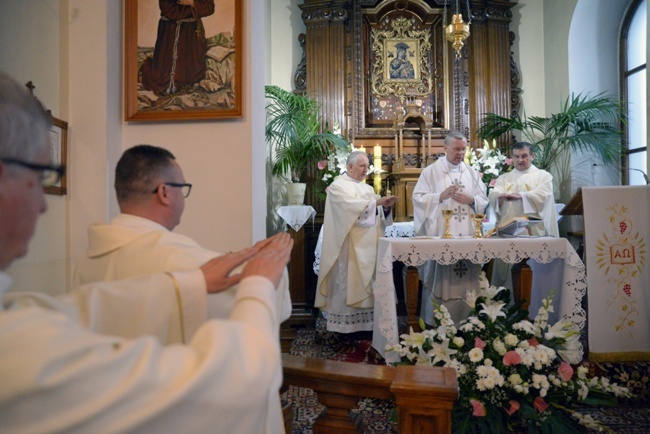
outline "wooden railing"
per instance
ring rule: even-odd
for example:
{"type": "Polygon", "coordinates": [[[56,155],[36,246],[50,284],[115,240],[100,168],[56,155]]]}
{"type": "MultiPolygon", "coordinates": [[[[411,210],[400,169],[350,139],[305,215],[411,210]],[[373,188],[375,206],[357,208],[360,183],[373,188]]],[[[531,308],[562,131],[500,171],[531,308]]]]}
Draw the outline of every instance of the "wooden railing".
{"type": "Polygon", "coordinates": [[[350,409],[356,407],[360,398],[394,399],[398,409],[398,430],[400,434],[423,433],[451,433],[451,412],[458,393],[458,385],[455,371],[451,368],[408,366],[389,367],[307,358],[283,354],[284,385],[285,389],[290,385],[313,389],[317,394],[320,403],[326,407],[326,411],[314,422],[313,433],[358,433],[359,429],[349,416],[350,409]]]}

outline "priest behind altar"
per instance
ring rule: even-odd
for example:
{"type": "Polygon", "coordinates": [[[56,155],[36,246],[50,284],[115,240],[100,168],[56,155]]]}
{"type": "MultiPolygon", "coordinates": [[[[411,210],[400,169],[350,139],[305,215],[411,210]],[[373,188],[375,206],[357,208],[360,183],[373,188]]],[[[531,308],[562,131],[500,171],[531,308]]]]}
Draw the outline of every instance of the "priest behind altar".
{"type": "MultiPolygon", "coordinates": [[[[555,237],[559,236],[553,192],[553,176],[546,171],[539,169],[532,164],[535,156],[530,143],[526,142],[517,142],[512,149],[512,155],[514,170],[498,177],[489,194],[489,201],[497,216],[497,225],[517,217],[529,217],[543,220],[543,225],[529,225],[530,235],[537,236],[549,235],[555,237]]],[[[499,260],[495,260],[492,275],[492,284],[512,288],[510,272],[511,267],[499,260]]]]}
{"type": "MultiPolygon", "coordinates": [[[[460,132],[450,132],[445,139],[445,156],[423,170],[414,189],[412,196],[414,211],[414,230],[416,236],[443,236],[445,232],[445,220],[442,216],[442,210],[453,210],[453,215],[450,220],[450,234],[455,237],[464,237],[473,236],[475,229],[470,215],[477,213],[483,213],[488,203],[485,191],[485,186],[478,173],[464,162],[464,158],[467,146],[467,140],[460,132]]],[[[441,265],[434,261],[429,261],[419,267],[420,279],[424,283],[421,302],[421,316],[428,325],[434,325],[434,301],[438,304],[443,304],[449,311],[453,320],[457,322],[467,317],[471,308],[464,302],[467,290],[478,289],[480,267],[466,260],[462,260],[450,265],[441,265]]]]}
{"type": "Polygon", "coordinates": [[[346,161],[347,172],[338,177],[329,187],[325,206],[321,260],[315,303],[315,307],[326,313],[327,323],[327,330],[342,333],[350,333],[362,331],[373,331],[373,308],[374,300],[372,290],[375,271],[378,239],[383,236],[385,227],[392,224],[391,206],[399,200],[396,196],[378,197],[370,185],[364,183],[369,166],[369,160],[364,151],[352,151],[346,161]]]}

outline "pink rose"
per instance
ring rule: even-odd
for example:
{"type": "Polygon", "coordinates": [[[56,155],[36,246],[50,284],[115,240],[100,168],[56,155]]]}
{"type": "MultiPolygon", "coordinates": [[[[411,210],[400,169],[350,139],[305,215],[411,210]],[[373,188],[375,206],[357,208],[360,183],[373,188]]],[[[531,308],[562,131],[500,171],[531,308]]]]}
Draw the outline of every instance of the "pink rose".
{"type": "Polygon", "coordinates": [[[545,411],[548,408],[549,404],[545,402],[543,398],[539,396],[535,398],[533,403],[536,410],[541,413],[545,411]]]}
{"type": "Polygon", "coordinates": [[[486,345],[486,343],[478,337],[476,337],[475,340],[475,344],[474,348],[477,348],[484,349],[486,345]]]}
{"type": "Polygon", "coordinates": [[[508,366],[520,364],[522,360],[519,354],[515,351],[509,351],[504,355],[503,360],[504,365],[508,366]]]}
{"type": "Polygon", "coordinates": [[[505,163],[505,164],[509,166],[512,165],[512,159],[510,158],[506,158],[505,163]]]}
{"type": "Polygon", "coordinates": [[[493,187],[496,183],[496,178],[492,178],[494,179],[490,180],[489,185],[491,187],[493,187]]]}
{"type": "Polygon", "coordinates": [[[511,400],[509,401],[510,407],[510,408],[505,410],[510,416],[520,409],[520,405],[517,401],[511,400]]]}
{"type": "Polygon", "coordinates": [[[565,362],[561,362],[559,367],[558,370],[559,375],[563,381],[567,382],[571,380],[574,371],[570,364],[565,362]]]}
{"type": "Polygon", "coordinates": [[[539,345],[539,343],[535,337],[528,339],[528,343],[533,347],[535,347],[539,345]]]}
{"type": "Polygon", "coordinates": [[[472,398],[470,402],[473,407],[473,416],[482,417],[486,416],[486,411],[485,407],[481,402],[477,400],[472,398]]]}
{"type": "Polygon", "coordinates": [[[325,169],[328,165],[328,160],[322,160],[317,163],[318,169],[321,170],[325,169]]]}

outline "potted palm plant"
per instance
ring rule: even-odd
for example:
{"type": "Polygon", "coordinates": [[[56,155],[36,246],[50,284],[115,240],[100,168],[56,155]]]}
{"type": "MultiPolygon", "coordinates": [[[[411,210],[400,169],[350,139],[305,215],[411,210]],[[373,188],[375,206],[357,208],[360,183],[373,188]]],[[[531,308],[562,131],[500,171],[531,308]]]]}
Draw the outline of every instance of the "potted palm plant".
{"type": "Polygon", "coordinates": [[[592,151],[606,164],[618,164],[623,148],[622,126],[627,122],[627,116],[620,101],[601,93],[593,97],[586,95],[572,95],[562,104],[560,112],[547,117],[525,116],[521,117],[517,115],[510,118],[500,116],[493,113],[486,113],[481,120],[477,133],[480,139],[492,140],[506,133],[521,132],[522,139],[531,143],[535,154],[535,165],[541,169],[553,171],[555,185],[562,199],[567,199],[569,195],[570,168],[566,150],[592,151]]]}
{"type": "Polygon", "coordinates": [[[316,101],[306,96],[292,93],[276,86],[265,86],[266,104],[266,123],[265,134],[267,142],[273,147],[275,154],[273,159],[272,174],[278,176],[289,176],[292,182],[287,185],[287,192],[289,199],[289,205],[302,205],[302,200],[289,190],[294,188],[294,184],[302,184],[298,187],[304,197],[306,171],[309,167],[327,156],[332,147],[338,148],[348,146],[349,142],[341,136],[328,131],[320,132],[321,127],[320,106],[316,101]]]}

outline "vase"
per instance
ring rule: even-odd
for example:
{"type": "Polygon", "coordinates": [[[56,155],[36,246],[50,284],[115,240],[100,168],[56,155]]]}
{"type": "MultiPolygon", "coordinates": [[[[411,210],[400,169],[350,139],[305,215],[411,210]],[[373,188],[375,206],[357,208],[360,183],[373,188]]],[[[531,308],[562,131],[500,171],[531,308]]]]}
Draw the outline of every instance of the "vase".
{"type": "Polygon", "coordinates": [[[291,206],[292,205],[304,205],[304,199],[306,187],[306,183],[290,183],[286,184],[287,200],[287,205],[291,206]]]}

